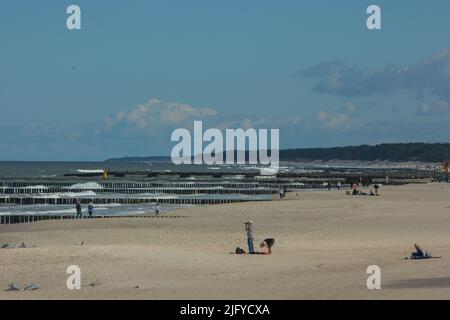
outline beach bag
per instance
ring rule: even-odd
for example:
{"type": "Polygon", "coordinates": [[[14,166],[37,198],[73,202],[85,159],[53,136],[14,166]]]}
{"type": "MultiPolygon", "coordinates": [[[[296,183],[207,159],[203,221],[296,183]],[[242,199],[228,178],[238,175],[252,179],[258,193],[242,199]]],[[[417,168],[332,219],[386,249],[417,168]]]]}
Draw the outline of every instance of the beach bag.
{"type": "Polygon", "coordinates": [[[235,251],[236,254],[245,254],[246,253],[245,250],[239,247],[237,247],[235,251]]]}

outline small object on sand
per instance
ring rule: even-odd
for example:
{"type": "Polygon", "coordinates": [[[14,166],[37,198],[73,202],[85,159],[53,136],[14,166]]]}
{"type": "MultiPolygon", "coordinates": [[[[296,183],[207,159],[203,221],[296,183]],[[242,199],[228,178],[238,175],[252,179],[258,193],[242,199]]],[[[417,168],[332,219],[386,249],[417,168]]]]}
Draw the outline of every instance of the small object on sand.
{"type": "Polygon", "coordinates": [[[18,247],[18,245],[13,243],[7,243],[1,247],[4,249],[14,249],[18,247]]]}
{"type": "Polygon", "coordinates": [[[8,289],[5,291],[20,291],[21,289],[17,284],[13,283],[12,283],[8,285],[8,289]]]}
{"type": "Polygon", "coordinates": [[[100,286],[100,282],[98,281],[94,281],[96,282],[93,282],[89,285],[92,287],[100,286]]]}
{"type": "Polygon", "coordinates": [[[85,242],[83,240],[80,244],[80,245],[84,245],[85,242]]]}
{"type": "Polygon", "coordinates": [[[37,246],[32,245],[28,245],[24,242],[20,243],[22,244],[14,243],[7,243],[2,245],[1,248],[4,249],[9,249],[26,248],[33,248],[37,246]]]}
{"type": "Polygon", "coordinates": [[[33,290],[38,290],[40,289],[39,285],[35,284],[36,283],[32,283],[28,285],[24,288],[24,290],[35,291],[33,290]]]}
{"type": "Polygon", "coordinates": [[[245,254],[246,252],[245,250],[239,247],[238,246],[235,250],[235,254],[245,254]]]}
{"type": "Polygon", "coordinates": [[[138,289],[140,288],[139,285],[138,285],[133,288],[138,289]]]}

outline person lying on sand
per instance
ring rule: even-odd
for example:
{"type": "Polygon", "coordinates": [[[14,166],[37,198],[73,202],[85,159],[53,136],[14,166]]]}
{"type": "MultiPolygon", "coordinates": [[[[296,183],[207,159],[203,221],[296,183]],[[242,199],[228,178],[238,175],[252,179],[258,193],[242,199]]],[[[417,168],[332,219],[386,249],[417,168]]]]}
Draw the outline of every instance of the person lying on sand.
{"type": "Polygon", "coordinates": [[[346,193],[348,195],[366,196],[377,196],[378,194],[372,190],[371,190],[369,194],[365,192],[355,189],[351,190],[347,190],[346,193]]]}
{"type": "MultiPolygon", "coordinates": [[[[261,252],[255,251],[251,253],[249,252],[248,254],[254,254],[267,255],[271,255],[272,253],[271,249],[273,246],[275,242],[276,241],[272,238],[268,238],[261,242],[260,247],[263,248],[267,248],[267,252],[261,252]]],[[[237,247],[234,253],[237,254],[247,254],[247,253],[245,250],[239,247],[237,247]]]]}
{"type": "MultiPolygon", "coordinates": [[[[442,258],[440,257],[433,257],[431,253],[431,252],[426,251],[424,252],[420,247],[418,244],[414,244],[415,249],[416,251],[411,253],[409,259],[423,259],[438,258],[442,258]]],[[[404,258],[407,259],[409,258],[404,258]]]]}
{"type": "Polygon", "coordinates": [[[416,251],[412,253],[410,258],[413,259],[421,259],[425,257],[425,255],[423,251],[418,244],[414,244],[415,249],[416,251]]]}

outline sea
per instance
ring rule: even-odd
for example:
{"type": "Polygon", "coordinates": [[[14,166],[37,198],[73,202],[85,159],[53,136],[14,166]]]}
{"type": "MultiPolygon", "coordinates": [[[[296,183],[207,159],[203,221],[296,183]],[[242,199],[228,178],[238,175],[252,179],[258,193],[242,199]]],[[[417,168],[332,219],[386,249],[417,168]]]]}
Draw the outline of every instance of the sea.
{"type": "MultiPolygon", "coordinates": [[[[150,171],[202,172],[229,171],[246,173],[250,172],[259,171],[259,167],[250,165],[231,165],[227,164],[210,166],[202,164],[200,165],[175,165],[169,161],[147,162],[48,162],[4,161],[0,161],[0,178],[9,177],[21,178],[32,177],[54,177],[61,176],[65,174],[72,174],[93,172],[106,170],[111,171],[131,171],[152,172],[150,171]]],[[[318,171],[322,170],[325,166],[290,164],[286,163],[279,166],[279,172],[305,172],[318,171]]]]}
{"type": "MultiPolygon", "coordinates": [[[[0,162],[0,180],[10,179],[14,180],[41,179],[56,179],[65,175],[78,174],[100,173],[104,171],[125,172],[139,172],[143,173],[155,171],[164,172],[206,172],[229,171],[246,173],[259,170],[253,166],[237,166],[175,165],[170,162],[159,161],[155,162],[56,162],[12,161],[0,162]]],[[[75,215],[76,211],[73,205],[54,205],[48,204],[32,205],[0,204],[0,215],[75,215]]],[[[120,204],[96,204],[95,209],[95,214],[116,215],[137,215],[155,212],[155,204],[136,204],[132,205],[120,204]]],[[[79,199],[97,197],[95,190],[91,190],[97,183],[94,178],[90,183],[85,177],[83,181],[75,183],[73,187],[87,190],[79,192],[69,192],[52,194],[46,193],[45,198],[71,197],[79,199]]],[[[156,194],[142,196],[158,198],[166,197],[187,198],[219,198],[225,199],[246,198],[250,200],[267,198],[270,196],[258,195],[251,197],[245,195],[237,194],[209,195],[195,194],[178,195],[156,194]]],[[[194,206],[187,204],[173,204],[159,203],[159,209],[162,214],[181,208],[188,208],[194,206]]],[[[158,180],[177,180],[175,176],[160,176],[158,180]]],[[[241,179],[245,176],[229,176],[230,181],[241,179]]],[[[193,181],[200,178],[192,177],[185,178],[185,181],[193,181]]],[[[82,209],[87,215],[87,207],[82,209]]],[[[202,181],[209,178],[201,176],[202,181]]],[[[108,194],[110,198],[116,194],[108,194]]],[[[117,196],[125,196],[121,194],[117,196]]]]}

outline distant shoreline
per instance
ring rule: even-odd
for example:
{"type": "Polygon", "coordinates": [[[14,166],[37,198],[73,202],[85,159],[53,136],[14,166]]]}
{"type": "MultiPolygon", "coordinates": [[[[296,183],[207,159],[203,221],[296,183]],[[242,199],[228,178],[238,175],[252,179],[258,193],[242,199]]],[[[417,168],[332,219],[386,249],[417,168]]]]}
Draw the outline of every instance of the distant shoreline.
{"type": "MultiPolygon", "coordinates": [[[[280,161],[292,161],[302,163],[308,163],[316,161],[347,161],[378,162],[386,162],[395,163],[399,162],[412,163],[440,163],[450,159],[450,143],[385,143],[385,144],[336,147],[322,148],[284,149],[279,151],[280,161]]],[[[146,157],[131,157],[113,158],[105,160],[105,162],[121,162],[170,161],[170,156],[150,156],[146,157]]],[[[221,156],[224,158],[225,151],[221,156]]]]}

